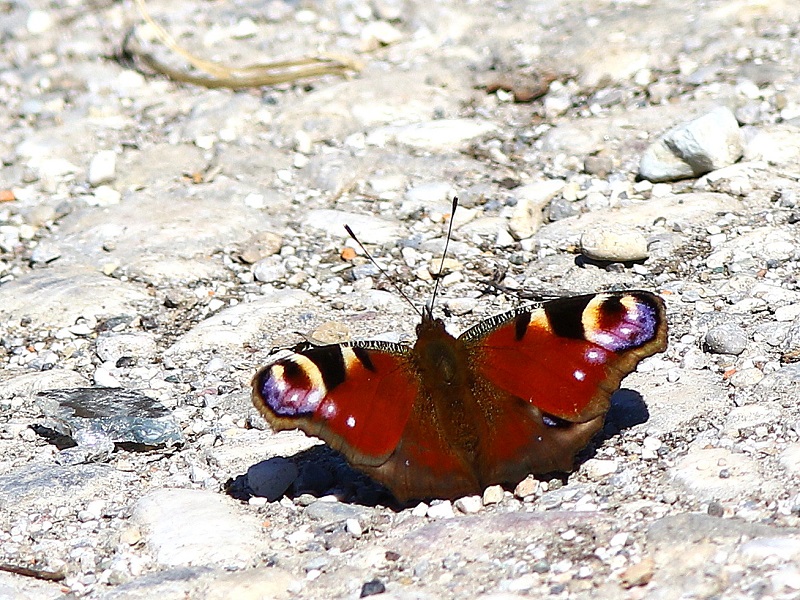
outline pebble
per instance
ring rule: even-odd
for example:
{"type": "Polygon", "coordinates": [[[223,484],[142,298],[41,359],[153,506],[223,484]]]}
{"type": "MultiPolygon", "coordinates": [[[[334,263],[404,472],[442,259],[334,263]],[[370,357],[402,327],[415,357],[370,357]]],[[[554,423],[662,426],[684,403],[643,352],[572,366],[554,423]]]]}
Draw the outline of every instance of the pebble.
{"type": "Polygon", "coordinates": [[[511,234],[517,241],[531,237],[540,228],[544,221],[543,210],[549,200],[541,203],[525,198],[518,199],[518,201],[508,225],[511,234]]]}
{"type": "Polygon", "coordinates": [[[247,264],[253,264],[263,259],[276,254],[280,251],[283,244],[283,238],[275,232],[264,231],[255,234],[242,244],[241,250],[238,255],[241,261],[247,264]]]}
{"type": "Polygon", "coordinates": [[[784,322],[793,321],[800,317],[800,303],[778,307],[775,311],[774,315],[777,322],[784,322]]]}
{"type": "Polygon", "coordinates": [[[101,207],[108,207],[116,205],[121,202],[122,196],[120,192],[106,185],[100,185],[94,189],[93,194],[85,197],[87,205],[101,207]]]}
{"type": "Polygon", "coordinates": [[[98,336],[95,350],[99,358],[106,362],[116,363],[120,358],[127,357],[150,359],[156,355],[157,345],[154,336],[148,333],[136,332],[104,335],[98,336]]]}
{"type": "Polygon", "coordinates": [[[111,182],[115,179],[116,163],[116,153],[111,150],[105,150],[95,154],[90,163],[87,177],[89,184],[93,187],[97,187],[111,182]]]}
{"type": "Polygon", "coordinates": [[[295,462],[281,457],[275,457],[250,466],[247,471],[247,484],[255,496],[263,497],[272,502],[281,498],[298,476],[299,472],[295,462]]]}
{"type": "Polygon", "coordinates": [[[369,510],[363,507],[349,505],[339,502],[334,497],[329,500],[320,499],[314,502],[305,509],[305,513],[311,518],[319,522],[321,527],[326,527],[336,523],[340,523],[345,522],[349,519],[357,519],[361,522],[366,522],[369,516],[369,510]]]}
{"type": "Polygon", "coordinates": [[[531,496],[536,493],[539,488],[539,482],[534,478],[529,476],[523,480],[515,487],[514,494],[517,498],[525,498],[531,496]]]}
{"type": "Polygon", "coordinates": [[[629,588],[647,585],[652,579],[655,573],[655,561],[650,557],[645,557],[637,563],[627,568],[620,576],[621,585],[625,588],[629,588]]]}
{"type": "Polygon", "coordinates": [[[269,539],[251,534],[260,530],[260,519],[255,515],[242,509],[236,501],[214,492],[184,489],[158,489],[144,496],[134,504],[131,520],[143,532],[143,540],[150,550],[156,563],[165,567],[220,564],[225,566],[238,565],[242,567],[249,564],[254,553],[269,551],[270,543],[269,539]]]}
{"type": "Polygon", "coordinates": [[[422,203],[428,205],[445,202],[449,205],[450,202],[457,193],[449,182],[441,181],[436,182],[428,182],[409,188],[405,193],[405,198],[410,201],[422,203]]]}
{"type": "MultiPolygon", "coordinates": [[[[40,265],[45,265],[56,260],[62,256],[61,250],[55,245],[47,240],[43,240],[35,247],[30,256],[30,259],[32,263],[40,265]]],[[[0,247],[5,246],[4,242],[0,242],[0,247]]]]}
{"type": "Polygon", "coordinates": [[[748,342],[748,336],[746,331],[736,323],[728,322],[713,327],[708,331],[705,337],[705,344],[710,352],[718,354],[724,354],[739,355],[746,349],[748,342]]]}
{"type": "Polygon", "coordinates": [[[454,298],[452,299],[448,299],[445,304],[451,314],[460,316],[470,313],[479,305],[479,300],[472,298],[454,298]]]}
{"type": "Polygon", "coordinates": [[[452,150],[461,146],[474,139],[496,131],[496,127],[493,123],[480,119],[464,119],[443,119],[392,128],[386,131],[397,143],[419,149],[431,151],[452,150]]]}
{"type": "Polygon", "coordinates": [[[476,496],[465,496],[458,499],[453,503],[456,509],[465,514],[472,514],[480,512],[483,505],[481,496],[474,495],[476,496]]]}
{"type": "Polygon", "coordinates": [[[455,516],[452,503],[448,500],[435,503],[432,503],[428,508],[426,513],[429,518],[434,519],[449,519],[455,516]]]}
{"type": "Polygon", "coordinates": [[[363,535],[363,529],[361,525],[358,520],[353,518],[350,518],[345,521],[345,527],[347,532],[354,537],[358,538],[363,535]]]}
{"type": "Polygon", "coordinates": [[[745,388],[753,386],[760,382],[764,378],[764,374],[762,370],[758,368],[753,367],[740,370],[733,374],[730,378],[730,383],[733,387],[740,388],[745,388]]]}
{"type": "Polygon", "coordinates": [[[107,369],[103,368],[98,368],[94,371],[93,378],[94,384],[100,387],[111,388],[119,388],[123,386],[118,379],[107,369]]]}
{"type": "Polygon", "coordinates": [[[402,236],[402,229],[394,222],[373,216],[328,209],[319,209],[308,212],[305,218],[305,225],[336,238],[349,238],[344,226],[348,224],[363,244],[382,244],[395,241],[402,236]]]}
{"type": "Polygon", "coordinates": [[[731,165],[743,155],[743,144],[739,126],[733,113],[727,107],[719,107],[708,113],[689,122],[677,126],[663,135],[644,152],[640,163],[639,176],[652,182],[672,181],[690,177],[697,177],[714,170],[731,165]]]}
{"type": "Polygon", "coordinates": [[[792,537],[763,537],[748,541],[745,541],[739,549],[739,553],[744,556],[755,561],[762,562],[770,557],[774,557],[784,561],[795,560],[800,556],[800,539],[792,537]]]}
{"type": "Polygon", "coordinates": [[[483,493],[482,500],[484,506],[500,503],[503,499],[505,494],[503,487],[499,485],[493,485],[486,488],[483,493]]]}
{"type": "Polygon", "coordinates": [[[615,229],[593,230],[584,232],[580,239],[581,252],[588,258],[593,260],[615,262],[626,262],[647,260],[649,254],[647,240],[642,234],[634,230],[628,230],[620,228],[615,229]]]}
{"type": "Polygon", "coordinates": [[[672,476],[700,499],[711,500],[731,500],[737,498],[747,490],[753,491],[758,490],[760,479],[757,463],[743,454],[737,453],[721,448],[696,449],[678,461],[672,471],[672,476]]]}
{"type": "Polygon", "coordinates": [[[51,14],[43,10],[32,10],[28,15],[26,26],[28,32],[35,35],[44,33],[51,29],[53,22],[51,14]]]}
{"type": "Polygon", "coordinates": [[[618,464],[616,460],[593,459],[588,459],[581,467],[581,468],[589,479],[596,481],[601,480],[615,473],[618,468],[618,464]]]}
{"type": "Polygon", "coordinates": [[[287,271],[284,265],[276,262],[270,258],[260,260],[253,265],[253,275],[256,280],[265,283],[273,283],[283,281],[287,275],[287,271]]]}
{"type": "Polygon", "coordinates": [[[403,39],[404,35],[401,31],[388,22],[384,21],[372,21],[361,30],[361,39],[362,41],[361,50],[366,52],[374,50],[381,46],[385,46],[396,43],[403,39]]]}

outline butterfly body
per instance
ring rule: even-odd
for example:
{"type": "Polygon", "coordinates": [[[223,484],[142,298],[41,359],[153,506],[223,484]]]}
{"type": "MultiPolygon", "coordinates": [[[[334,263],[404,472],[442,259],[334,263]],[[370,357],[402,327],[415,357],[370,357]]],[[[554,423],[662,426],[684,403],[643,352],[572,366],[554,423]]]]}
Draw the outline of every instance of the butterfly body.
{"type": "Polygon", "coordinates": [[[413,346],[380,342],[362,342],[314,347],[279,358],[262,368],[254,379],[253,402],[274,429],[298,429],[323,439],[354,466],[388,487],[399,500],[434,497],[451,498],[480,492],[491,484],[517,482],[529,474],[571,470],[576,455],[602,426],[611,394],[642,358],[666,349],[666,322],[662,300],[648,292],[619,292],[564,298],[498,315],[482,322],[455,338],[446,331],[443,321],[425,312],[413,346]]]}

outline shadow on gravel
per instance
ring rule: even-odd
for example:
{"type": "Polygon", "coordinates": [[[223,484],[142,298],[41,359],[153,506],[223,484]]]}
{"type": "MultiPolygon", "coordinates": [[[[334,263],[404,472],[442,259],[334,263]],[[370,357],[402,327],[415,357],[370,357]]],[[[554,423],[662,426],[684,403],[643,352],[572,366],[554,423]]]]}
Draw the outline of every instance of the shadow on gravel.
{"type": "Polygon", "coordinates": [[[599,439],[605,440],[617,435],[622,431],[648,421],[650,416],[646,405],[640,393],[632,389],[622,388],[614,393],[611,398],[611,406],[607,414],[604,426],[599,439]]]}
{"type": "MultiPolygon", "coordinates": [[[[291,499],[310,500],[333,494],[343,502],[373,507],[380,505],[395,508],[402,508],[385,488],[350,466],[342,455],[324,444],[321,444],[300,452],[289,458],[297,467],[298,475],[283,495],[291,499]]],[[[255,496],[248,482],[248,473],[229,479],[226,485],[226,492],[234,498],[245,501],[255,496]]]]}

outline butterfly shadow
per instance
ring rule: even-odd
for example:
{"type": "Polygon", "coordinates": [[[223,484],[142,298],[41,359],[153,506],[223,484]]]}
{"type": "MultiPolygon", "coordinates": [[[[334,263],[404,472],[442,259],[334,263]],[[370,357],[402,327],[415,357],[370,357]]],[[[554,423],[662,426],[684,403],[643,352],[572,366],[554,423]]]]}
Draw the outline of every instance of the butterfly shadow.
{"type": "Polygon", "coordinates": [[[638,391],[626,388],[620,388],[611,396],[609,409],[602,429],[595,437],[593,446],[598,445],[618,435],[625,430],[648,421],[650,416],[649,412],[642,396],[638,391]]]}
{"type": "MultiPolygon", "coordinates": [[[[402,508],[386,488],[350,466],[342,454],[322,443],[301,451],[290,457],[268,459],[259,464],[268,465],[272,462],[284,462],[288,459],[297,467],[297,477],[281,495],[293,500],[303,501],[333,495],[345,503],[374,507],[379,505],[398,508],[402,508]]],[[[247,473],[229,479],[225,486],[225,491],[234,498],[245,501],[257,495],[250,486],[247,473]]],[[[280,499],[267,497],[271,501],[280,499]]]]}

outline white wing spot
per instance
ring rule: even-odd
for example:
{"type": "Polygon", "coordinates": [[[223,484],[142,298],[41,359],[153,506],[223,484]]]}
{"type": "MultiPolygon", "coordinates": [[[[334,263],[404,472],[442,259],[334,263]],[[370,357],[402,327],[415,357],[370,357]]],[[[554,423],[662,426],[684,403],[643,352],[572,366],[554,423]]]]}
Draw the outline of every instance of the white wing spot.
{"type": "Polygon", "coordinates": [[[599,350],[595,348],[591,348],[586,351],[585,356],[588,363],[593,364],[599,364],[605,362],[605,357],[604,353],[599,350]]]}
{"type": "Polygon", "coordinates": [[[586,376],[586,373],[580,370],[575,370],[573,374],[573,376],[576,380],[580,381],[584,381],[586,376]]]}
{"type": "Polygon", "coordinates": [[[356,419],[351,415],[346,420],[346,425],[351,428],[353,428],[354,427],[356,423],[356,419]]]}
{"type": "Polygon", "coordinates": [[[592,336],[591,341],[605,348],[613,347],[616,341],[616,339],[610,333],[602,332],[595,332],[592,336]]]}

